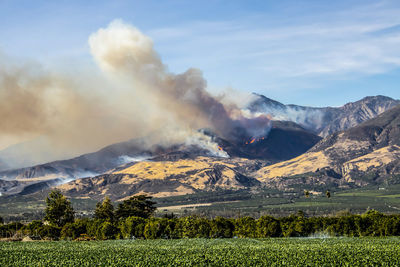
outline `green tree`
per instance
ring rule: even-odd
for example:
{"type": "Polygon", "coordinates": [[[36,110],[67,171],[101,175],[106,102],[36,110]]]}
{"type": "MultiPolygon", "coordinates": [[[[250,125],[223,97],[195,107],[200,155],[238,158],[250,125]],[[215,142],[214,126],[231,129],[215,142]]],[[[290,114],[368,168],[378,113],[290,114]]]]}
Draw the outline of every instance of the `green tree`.
{"type": "Polygon", "coordinates": [[[255,219],[251,217],[242,217],[235,220],[235,230],[234,234],[239,237],[241,238],[245,238],[252,237],[250,238],[256,237],[256,229],[257,227],[255,219]]]}
{"type": "Polygon", "coordinates": [[[221,217],[217,217],[210,222],[211,228],[210,233],[211,237],[216,238],[229,238],[233,236],[234,226],[233,222],[231,220],[221,217]]]}
{"type": "Polygon", "coordinates": [[[108,196],[102,201],[104,202],[98,202],[96,205],[96,207],[94,217],[96,219],[112,221],[114,221],[114,208],[109,197],[108,196]]]}
{"type": "Polygon", "coordinates": [[[209,220],[205,218],[197,218],[195,221],[195,226],[198,230],[197,231],[196,238],[209,238],[211,229],[209,220]]]}
{"type": "Polygon", "coordinates": [[[308,219],[304,217],[304,212],[302,211],[298,211],[296,215],[291,215],[288,217],[284,217],[280,219],[280,226],[282,233],[283,237],[295,237],[306,236],[310,234],[312,229],[312,224],[308,223],[308,219]]]}
{"type": "Polygon", "coordinates": [[[118,228],[113,224],[110,222],[106,221],[101,225],[100,230],[101,239],[105,240],[110,239],[115,239],[115,238],[118,233],[118,228]]]}
{"type": "Polygon", "coordinates": [[[102,220],[96,219],[92,219],[88,221],[87,228],[87,234],[91,237],[97,239],[102,239],[102,235],[101,230],[100,230],[104,221],[102,220]]]}
{"type": "Polygon", "coordinates": [[[60,235],[61,239],[68,240],[72,239],[72,240],[76,238],[75,232],[75,228],[73,224],[74,223],[66,223],[61,230],[60,235]]]}
{"type": "Polygon", "coordinates": [[[58,190],[52,190],[46,200],[46,204],[47,206],[45,210],[45,215],[44,219],[53,225],[60,227],[64,226],[67,223],[74,221],[74,211],[71,202],[58,190]]]}
{"type": "Polygon", "coordinates": [[[123,238],[140,238],[144,237],[144,229],[146,225],[146,221],[144,218],[138,217],[128,217],[127,219],[123,220],[120,221],[119,228],[121,232],[123,238]]]}
{"type": "Polygon", "coordinates": [[[24,225],[23,230],[24,230],[24,234],[33,235],[31,236],[36,236],[38,235],[39,227],[40,229],[43,225],[43,222],[39,220],[33,220],[33,221],[26,225],[24,225]]]}
{"type": "Polygon", "coordinates": [[[385,234],[383,235],[388,236],[399,236],[400,234],[400,217],[397,215],[392,215],[386,219],[384,226],[385,234]]]}
{"type": "Polygon", "coordinates": [[[352,237],[354,236],[359,237],[357,236],[362,236],[364,231],[364,223],[360,215],[354,215],[350,214],[350,215],[341,216],[337,218],[336,222],[333,225],[332,223],[330,228],[331,234],[339,236],[348,236],[352,237]]]}
{"type": "Polygon", "coordinates": [[[147,221],[147,222],[144,229],[144,237],[147,239],[154,239],[164,237],[164,233],[167,225],[168,225],[168,219],[152,218],[148,220],[147,221]]]}
{"type": "Polygon", "coordinates": [[[329,198],[331,197],[331,195],[330,191],[326,191],[326,197],[329,198]]]}
{"type": "Polygon", "coordinates": [[[78,219],[73,223],[69,223],[65,224],[61,230],[61,239],[71,239],[73,240],[78,238],[82,235],[87,234],[87,231],[88,219],[78,219]]]}
{"type": "Polygon", "coordinates": [[[157,204],[149,199],[153,198],[151,196],[141,195],[137,195],[139,196],[134,196],[126,200],[119,204],[116,210],[116,216],[118,219],[123,218],[127,218],[131,216],[134,216],[144,218],[148,218],[153,214],[156,209],[157,208],[153,205],[157,204]]]}
{"type": "Polygon", "coordinates": [[[174,233],[174,237],[183,238],[208,238],[210,235],[211,228],[210,223],[210,221],[205,218],[203,218],[196,216],[190,216],[186,217],[182,217],[177,220],[177,224],[175,226],[174,233]]]}
{"type": "Polygon", "coordinates": [[[269,216],[263,216],[257,220],[257,236],[262,238],[269,237],[277,237],[281,235],[281,230],[280,225],[278,220],[273,217],[269,216]]]}
{"type": "Polygon", "coordinates": [[[384,214],[381,213],[375,210],[369,210],[361,216],[362,218],[362,225],[363,235],[366,236],[383,236],[385,231],[384,226],[383,219],[384,221],[384,214]]]}
{"type": "Polygon", "coordinates": [[[61,230],[60,227],[49,225],[43,225],[42,227],[38,228],[38,234],[42,239],[47,238],[54,240],[58,240],[59,239],[61,230]]]}

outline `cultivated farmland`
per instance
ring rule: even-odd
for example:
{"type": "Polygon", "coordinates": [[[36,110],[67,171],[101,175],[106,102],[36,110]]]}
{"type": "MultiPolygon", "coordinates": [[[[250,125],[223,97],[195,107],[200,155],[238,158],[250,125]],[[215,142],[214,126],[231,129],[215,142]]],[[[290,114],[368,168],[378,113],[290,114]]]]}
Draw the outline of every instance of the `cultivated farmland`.
{"type": "Polygon", "coordinates": [[[328,238],[312,237],[306,238],[245,239],[195,239],[173,240],[123,240],[78,242],[70,241],[48,242],[0,242],[0,266],[7,266],[160,266],[298,266],[400,266],[400,238],[328,238]]]}

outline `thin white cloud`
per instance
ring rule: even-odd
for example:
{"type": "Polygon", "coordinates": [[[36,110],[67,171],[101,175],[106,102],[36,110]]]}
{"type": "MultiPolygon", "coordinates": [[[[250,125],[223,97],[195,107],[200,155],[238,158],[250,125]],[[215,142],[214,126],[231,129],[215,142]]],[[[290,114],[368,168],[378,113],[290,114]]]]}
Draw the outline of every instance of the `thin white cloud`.
{"type": "Polygon", "coordinates": [[[226,68],[231,73],[241,73],[258,72],[257,77],[264,79],[265,84],[275,85],[279,87],[279,83],[288,83],[287,79],[293,79],[293,84],[300,78],[318,79],[323,78],[341,78],[351,76],[367,75],[385,72],[400,67],[400,9],[392,6],[387,2],[382,1],[377,4],[317,15],[311,18],[298,18],[294,21],[273,24],[268,18],[258,16],[242,18],[234,21],[210,22],[188,24],[184,26],[156,29],[148,33],[155,39],[156,44],[160,49],[162,53],[173,55],[168,61],[175,68],[185,68],[192,64],[205,69],[206,74],[214,69],[226,68]]]}

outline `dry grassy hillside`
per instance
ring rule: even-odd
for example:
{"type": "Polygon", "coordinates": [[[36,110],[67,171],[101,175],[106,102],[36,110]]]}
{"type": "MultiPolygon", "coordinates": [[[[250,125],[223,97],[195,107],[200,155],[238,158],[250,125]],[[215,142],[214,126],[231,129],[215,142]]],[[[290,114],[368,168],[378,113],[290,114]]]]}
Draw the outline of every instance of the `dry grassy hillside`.
{"type": "Polygon", "coordinates": [[[78,197],[88,197],[95,196],[100,198],[105,195],[115,196],[121,199],[134,194],[141,193],[146,193],[155,196],[165,196],[182,195],[202,190],[210,191],[220,189],[242,189],[258,185],[259,181],[245,175],[241,172],[248,168],[252,169],[257,162],[253,160],[237,158],[233,159],[224,159],[205,157],[198,157],[194,159],[183,159],[175,161],[147,161],[139,162],[125,168],[120,168],[107,174],[89,178],[79,179],[64,185],[58,187],[69,196],[78,197]]]}
{"type": "Polygon", "coordinates": [[[310,153],[307,153],[293,159],[265,167],[261,169],[254,173],[254,177],[263,182],[268,179],[279,177],[287,177],[291,176],[310,172],[314,172],[318,169],[330,166],[331,160],[322,152],[314,152],[310,153]]]}

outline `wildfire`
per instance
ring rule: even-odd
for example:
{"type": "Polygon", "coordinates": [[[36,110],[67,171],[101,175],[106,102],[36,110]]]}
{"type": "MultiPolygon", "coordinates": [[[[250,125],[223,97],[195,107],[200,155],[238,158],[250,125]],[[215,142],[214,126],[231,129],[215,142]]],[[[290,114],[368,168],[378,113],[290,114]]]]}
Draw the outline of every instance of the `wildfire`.
{"type": "Polygon", "coordinates": [[[246,141],[245,144],[247,145],[251,144],[255,142],[258,142],[265,139],[265,137],[260,137],[262,138],[256,138],[258,139],[254,138],[253,137],[250,141],[246,141]]]}
{"type": "Polygon", "coordinates": [[[218,145],[218,150],[223,151],[223,148],[219,146],[218,145]]]}

